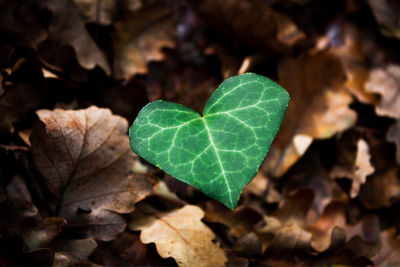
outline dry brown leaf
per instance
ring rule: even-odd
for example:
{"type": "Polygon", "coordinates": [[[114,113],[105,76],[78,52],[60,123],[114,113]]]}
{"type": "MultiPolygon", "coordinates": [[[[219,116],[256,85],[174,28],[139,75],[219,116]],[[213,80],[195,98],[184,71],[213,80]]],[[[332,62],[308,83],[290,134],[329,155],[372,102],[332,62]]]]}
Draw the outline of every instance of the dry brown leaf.
{"type": "Polygon", "coordinates": [[[312,205],[314,200],[315,194],[313,190],[309,188],[299,188],[286,195],[284,200],[280,204],[278,210],[271,214],[275,217],[283,224],[286,225],[295,224],[299,226],[304,226],[306,223],[307,215],[312,205]]]}
{"type": "MultiPolygon", "coordinates": [[[[52,17],[48,29],[48,39],[40,44],[38,48],[42,57],[52,64],[60,67],[64,64],[69,64],[70,62],[61,62],[63,47],[69,45],[74,48],[78,62],[83,68],[91,70],[97,66],[101,67],[108,76],[112,73],[106,57],[93,40],[87,31],[78,9],[73,1],[42,0],[37,2],[41,8],[45,8],[51,11],[53,16],[52,17]]],[[[62,60],[70,61],[70,58],[62,60]]]]}
{"type": "Polygon", "coordinates": [[[124,229],[124,221],[117,213],[127,213],[133,211],[135,203],[153,192],[156,181],[151,175],[133,173],[133,167],[138,158],[131,150],[126,132],[128,125],[126,120],[118,116],[112,115],[108,109],[101,109],[93,106],[87,109],[74,111],[57,109],[53,111],[40,109],[37,113],[41,121],[34,125],[30,139],[32,146],[33,159],[45,182],[49,189],[58,200],[56,211],[58,215],[67,219],[71,226],[81,229],[88,227],[87,235],[104,240],[109,240],[124,229]],[[96,222],[102,231],[90,230],[90,227],[96,229],[96,222]],[[81,219],[84,223],[79,223],[81,219]]]}
{"type": "Polygon", "coordinates": [[[359,139],[357,143],[357,152],[355,161],[355,165],[356,169],[355,170],[354,177],[351,190],[350,195],[353,198],[357,196],[359,192],[361,184],[365,184],[367,176],[371,175],[375,170],[370,161],[371,158],[369,150],[369,147],[365,140],[361,139],[359,139]]]}
{"type": "Polygon", "coordinates": [[[122,70],[122,76],[126,79],[128,79],[137,73],[143,74],[147,72],[147,64],[151,61],[159,61],[163,59],[164,55],[161,50],[166,47],[171,48],[175,47],[174,33],[175,27],[174,19],[171,7],[165,4],[164,1],[156,0],[144,1],[142,7],[132,12],[126,12],[119,22],[115,23],[116,31],[113,46],[116,57],[122,70]]]}
{"type": "Polygon", "coordinates": [[[224,266],[227,260],[223,250],[212,242],[215,236],[213,232],[205,225],[201,221],[204,214],[200,208],[191,205],[187,205],[182,208],[169,212],[160,212],[148,207],[138,208],[133,214],[129,227],[133,230],[141,230],[141,241],[146,244],[155,243],[160,256],[164,258],[173,257],[179,266],[224,266]]]}
{"type": "Polygon", "coordinates": [[[382,116],[386,116],[398,119],[400,119],[400,65],[392,64],[382,68],[376,68],[371,71],[370,76],[366,85],[366,89],[370,92],[379,94],[381,98],[378,104],[375,108],[378,115],[382,116]]]}
{"type": "Polygon", "coordinates": [[[117,6],[117,2],[113,0],[100,0],[102,1],[94,0],[73,0],[81,12],[85,17],[88,22],[92,22],[105,25],[108,25],[112,23],[114,15],[115,15],[117,6]]]}
{"type": "Polygon", "coordinates": [[[397,175],[398,169],[393,167],[386,170],[382,170],[380,173],[372,175],[368,179],[367,183],[362,187],[360,191],[359,198],[366,208],[371,209],[375,209],[383,207],[387,207],[392,204],[392,200],[400,198],[400,182],[397,175]]]}
{"type": "Polygon", "coordinates": [[[307,188],[299,188],[287,194],[276,211],[271,214],[273,216],[265,216],[263,221],[256,226],[256,233],[259,237],[262,244],[262,251],[264,252],[267,248],[275,250],[304,251],[311,251],[311,233],[307,231],[303,228],[306,224],[307,215],[313,202],[315,195],[314,190],[307,188]]]}
{"type": "Polygon", "coordinates": [[[94,253],[91,258],[97,263],[106,266],[166,266],[175,265],[173,258],[163,259],[157,254],[155,247],[145,245],[140,240],[139,234],[129,231],[125,231],[117,237],[117,239],[110,242],[101,243],[94,253]]]}
{"type": "Polygon", "coordinates": [[[241,206],[232,211],[219,203],[215,201],[209,201],[201,205],[204,211],[206,220],[212,222],[218,222],[228,226],[230,230],[236,237],[240,237],[240,236],[253,230],[255,224],[261,220],[262,220],[262,215],[254,209],[245,206],[241,206]]]}
{"type": "Polygon", "coordinates": [[[298,29],[294,22],[285,15],[276,11],[270,7],[267,2],[259,0],[251,0],[247,1],[235,0],[209,0],[205,1],[190,1],[189,3],[198,14],[200,18],[207,23],[211,24],[213,29],[230,39],[235,46],[242,42],[250,46],[261,49],[264,51],[268,49],[281,52],[286,50],[292,45],[301,39],[305,37],[304,33],[298,29]]]}
{"type": "Polygon", "coordinates": [[[370,149],[368,143],[363,139],[359,139],[357,142],[357,147],[353,150],[353,144],[347,144],[345,139],[342,139],[342,142],[339,144],[344,144],[342,148],[341,158],[339,164],[331,170],[330,175],[333,178],[342,178],[346,177],[352,180],[352,184],[350,192],[351,199],[358,196],[360,190],[360,186],[366,182],[368,176],[374,173],[375,169],[372,164],[371,161],[370,149]]]}
{"type": "Polygon", "coordinates": [[[296,59],[288,58],[281,61],[278,69],[279,79],[278,83],[285,88],[286,88],[291,96],[291,100],[285,117],[281,126],[280,132],[273,144],[263,167],[277,177],[283,175],[305,152],[313,139],[321,139],[328,138],[351,127],[356,122],[357,114],[349,108],[349,104],[353,101],[351,95],[345,91],[345,75],[342,64],[338,58],[329,52],[323,51],[309,51],[302,54],[296,59]]]}
{"type": "MultiPolygon", "coordinates": [[[[361,103],[371,104],[375,102],[375,100],[372,94],[366,92],[365,88],[365,84],[368,78],[369,72],[368,60],[363,45],[363,41],[360,37],[360,33],[358,32],[356,27],[348,23],[342,23],[338,22],[331,25],[327,32],[339,32],[343,41],[342,45],[332,45],[329,49],[330,52],[337,56],[341,61],[346,74],[346,81],[345,86],[361,103]]],[[[327,35],[333,39],[338,37],[336,36],[332,36],[327,35]]],[[[329,41],[332,43],[335,41],[331,40],[329,41]]]]}
{"type": "Polygon", "coordinates": [[[314,223],[307,228],[312,234],[312,242],[311,244],[314,249],[320,252],[327,250],[330,246],[332,241],[332,232],[335,227],[344,227],[346,224],[346,215],[345,217],[346,210],[343,202],[333,201],[325,208],[323,215],[314,223]]]}
{"type": "Polygon", "coordinates": [[[244,195],[248,193],[250,193],[265,200],[268,203],[277,203],[281,200],[281,196],[279,191],[276,188],[276,187],[272,181],[265,176],[261,171],[259,171],[254,178],[245,188],[243,192],[244,195]]]}
{"type": "Polygon", "coordinates": [[[386,138],[389,142],[392,142],[396,144],[397,153],[396,156],[397,163],[400,164],[400,120],[397,120],[389,129],[386,138]]]}
{"type": "Polygon", "coordinates": [[[55,253],[54,261],[52,266],[56,267],[61,266],[59,267],[66,266],[99,266],[92,263],[87,259],[93,252],[97,246],[96,240],[89,238],[86,239],[70,240],[63,240],[57,244],[55,246],[54,250],[58,252],[55,253]]]}
{"type": "Polygon", "coordinates": [[[280,250],[301,251],[311,251],[311,240],[312,238],[311,233],[306,231],[300,227],[295,223],[287,225],[283,225],[277,218],[273,217],[265,216],[263,222],[258,224],[256,227],[256,233],[260,240],[262,245],[262,249],[263,253],[266,249],[280,250]]]}
{"type": "Polygon", "coordinates": [[[30,251],[41,248],[48,247],[49,243],[60,233],[64,231],[66,223],[65,219],[57,217],[50,217],[42,220],[39,225],[30,231],[26,233],[23,237],[23,241],[26,246],[27,251],[30,251]]]}
{"type": "MultiPolygon", "coordinates": [[[[380,235],[381,235],[381,231],[379,223],[379,218],[377,215],[373,214],[369,214],[364,217],[355,225],[346,225],[345,229],[347,240],[351,239],[355,236],[359,236],[364,240],[378,246],[381,244],[381,240],[380,235]]],[[[369,255],[369,257],[373,256],[375,255],[369,255]]]]}

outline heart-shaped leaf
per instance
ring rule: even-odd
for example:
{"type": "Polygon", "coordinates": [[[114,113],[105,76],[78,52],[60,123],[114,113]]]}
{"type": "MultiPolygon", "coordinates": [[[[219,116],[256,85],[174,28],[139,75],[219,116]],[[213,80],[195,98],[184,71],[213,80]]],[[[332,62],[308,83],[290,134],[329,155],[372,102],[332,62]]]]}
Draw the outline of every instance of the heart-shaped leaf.
{"type": "Polygon", "coordinates": [[[137,154],[176,178],[193,186],[232,209],[236,207],[242,190],[252,179],[256,174],[260,165],[263,161],[278,130],[289,102],[289,95],[281,86],[262,76],[251,73],[247,73],[225,80],[208,100],[203,111],[203,116],[191,109],[179,104],[163,101],[158,101],[150,103],[143,108],[138,115],[129,132],[131,146],[137,154]]]}

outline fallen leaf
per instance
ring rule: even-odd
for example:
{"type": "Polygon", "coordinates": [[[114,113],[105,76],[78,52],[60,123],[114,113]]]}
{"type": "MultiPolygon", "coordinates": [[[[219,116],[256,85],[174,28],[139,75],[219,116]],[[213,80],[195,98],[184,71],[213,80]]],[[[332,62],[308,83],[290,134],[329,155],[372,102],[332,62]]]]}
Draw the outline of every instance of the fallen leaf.
{"type": "Polygon", "coordinates": [[[350,194],[352,198],[356,197],[358,194],[360,189],[360,185],[365,183],[366,181],[367,176],[371,175],[374,171],[375,170],[370,161],[369,147],[367,143],[362,139],[360,139],[357,144],[357,152],[355,162],[355,168],[356,166],[355,174],[355,178],[353,181],[351,190],[350,194]]]}
{"type": "MultiPolygon", "coordinates": [[[[244,234],[240,236],[237,240],[233,249],[236,253],[239,256],[247,258],[253,258],[258,257],[262,255],[262,248],[261,243],[256,233],[251,231],[244,234]]],[[[229,265],[229,260],[228,263],[229,265]]]]}
{"type": "MultiPolygon", "coordinates": [[[[84,237],[92,237],[98,240],[107,241],[115,239],[117,234],[122,233],[125,229],[127,224],[124,218],[120,215],[114,212],[104,209],[94,209],[89,213],[83,212],[79,210],[74,214],[68,214],[68,220],[67,228],[73,232],[78,234],[84,237]]],[[[67,217],[65,214],[64,217],[67,217]]]]}
{"type": "Polygon", "coordinates": [[[322,252],[326,250],[330,247],[332,239],[332,232],[335,227],[344,227],[346,223],[346,218],[345,214],[346,210],[343,202],[333,201],[326,207],[323,214],[317,221],[307,228],[312,234],[312,242],[311,244],[314,249],[320,252],[322,252]]]}
{"type": "Polygon", "coordinates": [[[235,47],[243,43],[249,46],[264,50],[271,50],[281,52],[287,50],[292,45],[305,37],[304,33],[298,29],[295,23],[287,16],[271,8],[267,2],[258,0],[244,1],[237,0],[221,1],[210,0],[206,1],[190,1],[189,3],[202,21],[211,24],[213,29],[230,40],[235,47]]]}
{"type": "Polygon", "coordinates": [[[214,233],[205,225],[200,221],[204,215],[203,211],[197,206],[187,205],[182,208],[169,212],[160,212],[148,207],[137,209],[133,214],[129,226],[130,230],[141,230],[141,241],[146,244],[151,243],[155,243],[160,256],[164,258],[173,257],[179,266],[224,266],[227,259],[222,249],[213,243],[214,233]]]}
{"type": "Polygon", "coordinates": [[[80,229],[89,228],[86,236],[98,238],[102,240],[109,240],[124,229],[124,220],[117,213],[128,213],[134,210],[134,204],[153,192],[156,183],[155,178],[146,174],[138,174],[133,172],[134,163],[138,160],[137,156],[131,151],[126,133],[128,125],[126,120],[118,116],[112,115],[110,111],[93,106],[87,109],[74,111],[57,109],[53,111],[40,109],[37,113],[41,120],[34,125],[30,139],[32,146],[32,153],[35,164],[48,188],[58,200],[56,214],[68,220],[72,228],[78,222],[80,229]]]}
{"type": "Polygon", "coordinates": [[[369,54],[365,50],[365,40],[361,38],[360,34],[357,30],[356,26],[346,22],[338,22],[331,24],[327,31],[327,35],[330,39],[330,43],[331,45],[328,50],[335,55],[341,60],[346,76],[345,86],[357,99],[359,101],[366,104],[371,104],[375,103],[375,98],[365,90],[365,84],[369,75],[369,67],[368,62],[371,60],[368,58],[369,54]],[[334,40],[339,39],[340,41],[334,40]]]}
{"type": "Polygon", "coordinates": [[[80,11],[85,17],[87,22],[97,23],[103,25],[107,25],[111,24],[116,13],[117,8],[119,3],[112,0],[104,0],[100,1],[94,0],[73,0],[76,5],[80,11]]]}
{"type": "Polygon", "coordinates": [[[342,64],[338,58],[330,53],[325,51],[309,51],[302,53],[298,58],[287,58],[281,61],[278,68],[279,79],[278,83],[289,91],[292,100],[289,106],[281,127],[280,132],[273,144],[262,170],[276,177],[282,176],[305,152],[314,139],[326,139],[349,128],[356,122],[357,114],[349,108],[349,104],[353,101],[351,95],[345,91],[345,76],[342,64]]]}
{"type": "Polygon", "coordinates": [[[282,224],[286,225],[295,224],[299,226],[305,226],[308,213],[313,203],[315,195],[314,190],[307,188],[299,188],[286,195],[284,199],[276,211],[271,214],[278,219],[282,224]]]}
{"type": "Polygon", "coordinates": [[[253,194],[258,197],[260,197],[268,203],[277,203],[281,200],[281,196],[277,189],[276,189],[274,184],[272,183],[271,179],[269,179],[260,171],[259,170],[254,178],[245,188],[243,192],[243,194],[249,193],[253,194]]]}
{"type": "Polygon", "coordinates": [[[283,225],[277,218],[269,216],[265,216],[263,222],[259,223],[256,227],[256,233],[260,240],[262,245],[262,252],[264,252],[268,249],[273,251],[280,250],[300,251],[305,252],[312,250],[311,245],[312,236],[311,233],[306,231],[296,224],[283,225]]]}
{"type": "MultiPolygon", "coordinates": [[[[333,179],[330,178],[327,169],[321,161],[322,155],[325,155],[327,150],[333,152],[332,148],[321,146],[315,146],[302,158],[301,158],[299,163],[294,166],[287,175],[287,179],[282,190],[285,192],[291,192],[299,189],[298,196],[302,195],[301,191],[312,189],[314,196],[310,210],[307,215],[305,225],[308,225],[318,219],[323,213],[327,205],[334,200],[339,200],[345,203],[348,201],[348,196],[333,179]]],[[[307,199],[301,200],[297,200],[294,196],[293,201],[300,201],[304,204],[300,207],[306,207],[307,199]]],[[[307,200],[309,201],[310,201],[310,195],[307,200]]]]}
{"type": "Polygon", "coordinates": [[[307,216],[313,202],[315,195],[313,190],[308,188],[299,188],[288,193],[275,211],[271,212],[271,216],[264,216],[264,220],[258,223],[255,227],[255,232],[260,239],[262,246],[262,250],[264,253],[266,249],[274,251],[276,250],[283,251],[302,251],[304,252],[311,251],[311,233],[305,230],[304,227],[307,221],[307,216]]]}
{"type": "Polygon", "coordinates": [[[172,9],[164,1],[156,0],[142,1],[142,6],[138,9],[130,12],[127,8],[120,20],[115,23],[116,32],[113,44],[114,52],[121,68],[123,78],[128,79],[137,73],[142,74],[146,73],[148,70],[147,64],[151,61],[159,61],[163,59],[164,55],[162,49],[167,47],[171,49],[175,47],[174,33],[175,25],[172,9]]]}
{"type": "Polygon", "coordinates": [[[52,15],[48,29],[48,38],[43,42],[39,44],[38,50],[43,59],[56,66],[61,67],[69,63],[70,58],[63,58],[63,50],[64,46],[72,46],[76,54],[77,60],[82,67],[90,70],[98,66],[104,70],[107,75],[112,74],[106,57],[93,40],[87,31],[78,9],[73,1],[42,0],[37,3],[41,8],[45,8],[52,12],[52,15]]]}
{"type": "Polygon", "coordinates": [[[142,243],[138,234],[125,231],[119,235],[116,240],[109,242],[99,244],[99,246],[91,257],[96,263],[106,266],[170,266],[176,264],[172,258],[164,259],[158,255],[155,247],[148,246],[142,243]]]}
{"type": "MultiPolygon", "coordinates": [[[[330,173],[331,177],[336,178],[344,178],[342,177],[351,178],[352,182],[350,193],[351,198],[354,198],[358,196],[360,190],[360,186],[365,183],[368,176],[374,173],[375,169],[371,163],[371,156],[369,151],[370,149],[368,143],[363,139],[358,139],[357,144],[356,153],[351,152],[346,152],[351,154],[347,157],[341,157],[345,158],[336,166],[332,169],[330,173]]],[[[351,149],[349,146],[345,146],[342,155],[346,155],[345,153],[346,150],[351,149]]]]}
{"type": "Polygon", "coordinates": [[[400,164],[400,120],[397,120],[389,129],[386,138],[389,142],[392,142],[396,144],[397,153],[396,156],[397,163],[400,164]]]}
{"type": "Polygon", "coordinates": [[[205,213],[205,219],[208,221],[221,223],[229,227],[229,229],[236,237],[240,237],[240,236],[253,230],[254,226],[258,221],[262,220],[262,215],[255,210],[249,207],[244,206],[240,206],[233,211],[225,207],[219,203],[215,201],[209,201],[203,204],[202,207],[205,213]]]}
{"type": "Polygon", "coordinates": [[[388,66],[379,68],[372,69],[370,76],[365,86],[368,92],[380,94],[381,98],[378,104],[375,108],[378,115],[383,116],[387,116],[393,118],[400,119],[400,65],[389,64],[388,66]]]}
{"type": "Polygon", "coordinates": [[[64,231],[66,223],[65,219],[57,217],[50,217],[42,220],[39,225],[30,231],[26,232],[23,237],[24,243],[26,246],[27,251],[31,251],[37,249],[48,247],[49,243],[60,233],[64,231]]]}
{"type": "Polygon", "coordinates": [[[375,209],[383,207],[387,207],[391,205],[393,200],[400,198],[400,182],[398,178],[397,172],[398,172],[397,168],[390,168],[380,172],[369,177],[367,183],[362,187],[360,191],[359,198],[366,208],[371,209],[375,209]]]}
{"type": "Polygon", "coordinates": [[[93,252],[97,246],[96,240],[89,238],[85,239],[71,240],[64,240],[56,245],[54,249],[56,251],[54,261],[52,266],[99,266],[89,262],[88,258],[93,252]]]}
{"type": "MultiPolygon", "coordinates": [[[[379,217],[374,214],[368,214],[361,219],[356,225],[346,225],[345,229],[347,240],[348,240],[356,236],[360,236],[363,240],[368,242],[377,246],[381,246],[381,237],[380,239],[381,231],[379,221],[379,217]]],[[[375,255],[368,255],[369,258],[375,255]]]]}

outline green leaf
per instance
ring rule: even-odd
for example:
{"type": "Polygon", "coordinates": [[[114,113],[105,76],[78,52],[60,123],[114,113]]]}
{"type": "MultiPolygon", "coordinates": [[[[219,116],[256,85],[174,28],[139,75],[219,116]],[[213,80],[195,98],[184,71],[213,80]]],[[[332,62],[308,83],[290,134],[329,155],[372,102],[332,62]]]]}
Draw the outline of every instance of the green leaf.
{"type": "Polygon", "coordinates": [[[265,157],[278,130],[289,102],[289,95],[282,87],[265,77],[251,73],[247,73],[225,80],[208,100],[203,111],[203,116],[191,109],[179,104],[160,100],[146,105],[140,112],[130,129],[129,133],[132,149],[140,156],[176,178],[193,186],[232,209],[236,207],[242,190],[254,177],[265,157]]]}

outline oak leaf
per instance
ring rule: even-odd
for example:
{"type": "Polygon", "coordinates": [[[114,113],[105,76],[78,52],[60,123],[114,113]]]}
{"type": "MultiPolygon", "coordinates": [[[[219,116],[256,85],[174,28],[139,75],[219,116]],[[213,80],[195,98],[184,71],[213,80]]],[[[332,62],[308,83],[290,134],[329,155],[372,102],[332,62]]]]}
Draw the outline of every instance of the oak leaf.
{"type": "Polygon", "coordinates": [[[146,244],[151,243],[155,243],[160,256],[164,258],[171,257],[175,259],[179,266],[224,266],[227,259],[222,249],[212,242],[215,236],[213,232],[205,225],[200,221],[204,215],[203,211],[198,207],[190,205],[186,205],[180,209],[168,212],[163,212],[157,211],[148,206],[139,208],[133,213],[129,226],[131,230],[141,230],[141,241],[146,244]]]}
{"type": "Polygon", "coordinates": [[[93,106],[83,110],[42,110],[36,111],[41,121],[34,125],[30,139],[32,147],[33,158],[37,168],[40,172],[46,185],[57,200],[57,207],[55,211],[58,215],[68,220],[69,226],[84,232],[87,236],[105,240],[109,240],[124,229],[125,225],[124,219],[115,213],[128,213],[134,210],[134,204],[153,192],[156,181],[151,175],[134,173],[133,167],[138,158],[130,149],[128,138],[126,134],[128,125],[126,120],[118,116],[112,115],[108,109],[101,109],[93,106]]]}

